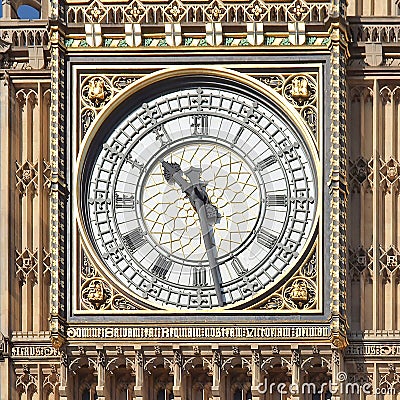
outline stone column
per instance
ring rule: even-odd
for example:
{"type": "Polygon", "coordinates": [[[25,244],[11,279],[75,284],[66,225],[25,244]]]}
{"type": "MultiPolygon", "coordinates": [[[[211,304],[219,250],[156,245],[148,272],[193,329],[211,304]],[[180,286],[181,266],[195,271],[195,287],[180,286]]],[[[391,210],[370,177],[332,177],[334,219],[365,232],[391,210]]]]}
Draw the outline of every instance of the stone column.
{"type": "Polygon", "coordinates": [[[332,369],[332,400],[340,400],[345,399],[345,392],[344,388],[346,384],[346,375],[344,371],[344,364],[343,355],[342,351],[338,350],[336,347],[332,346],[332,363],[331,361],[332,369]]]}
{"type": "Polygon", "coordinates": [[[144,384],[144,361],[143,352],[140,345],[135,345],[134,349],[135,349],[136,354],[135,355],[135,363],[136,379],[136,383],[134,387],[135,399],[138,400],[143,400],[146,398],[143,396],[144,384]]]}
{"type": "Polygon", "coordinates": [[[106,357],[103,348],[103,346],[96,346],[97,354],[98,352],[97,359],[97,382],[96,391],[98,398],[98,400],[106,400],[105,386],[106,372],[105,368],[106,366],[106,357]]]}
{"type": "Polygon", "coordinates": [[[301,396],[301,392],[300,387],[301,383],[300,356],[300,352],[297,344],[293,344],[291,347],[292,353],[291,367],[292,371],[291,382],[292,387],[292,391],[296,393],[291,394],[291,399],[294,400],[300,400],[301,396]]]}
{"type": "Polygon", "coordinates": [[[63,351],[61,351],[60,370],[60,375],[59,396],[59,400],[68,400],[68,389],[67,391],[68,383],[68,358],[67,354],[63,351]]]}
{"type": "Polygon", "coordinates": [[[178,345],[173,347],[174,353],[174,378],[173,389],[174,399],[177,400],[182,400],[183,396],[182,394],[183,390],[182,383],[182,354],[180,349],[178,345]]]}
{"type": "Polygon", "coordinates": [[[213,381],[211,390],[213,396],[213,400],[220,400],[221,398],[220,388],[221,372],[221,353],[218,345],[214,345],[212,346],[213,354],[212,365],[213,371],[213,381]]]}
{"type": "Polygon", "coordinates": [[[257,344],[251,346],[252,354],[252,378],[251,391],[253,400],[260,400],[260,390],[265,389],[264,382],[261,382],[261,354],[259,348],[257,344]]]}

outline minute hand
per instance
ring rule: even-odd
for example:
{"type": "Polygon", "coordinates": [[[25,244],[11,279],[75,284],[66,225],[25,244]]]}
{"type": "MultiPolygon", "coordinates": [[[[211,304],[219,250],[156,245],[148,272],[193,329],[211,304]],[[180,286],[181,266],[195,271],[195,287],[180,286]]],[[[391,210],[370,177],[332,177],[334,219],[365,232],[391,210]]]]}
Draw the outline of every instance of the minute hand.
{"type": "Polygon", "coordinates": [[[223,301],[220,284],[219,267],[216,259],[217,253],[214,238],[214,233],[213,226],[207,222],[208,220],[206,205],[200,198],[196,196],[194,200],[196,210],[198,214],[200,223],[201,231],[203,239],[206,249],[207,256],[209,263],[219,306],[223,306],[223,301]]]}
{"type": "Polygon", "coordinates": [[[200,170],[192,168],[184,174],[190,179],[190,184],[183,176],[183,172],[178,164],[161,161],[164,171],[164,178],[170,183],[176,182],[181,187],[182,191],[186,194],[199,217],[201,232],[206,249],[206,252],[210,267],[219,306],[223,306],[223,302],[220,284],[220,277],[218,264],[216,259],[217,255],[214,238],[213,224],[218,220],[218,213],[216,207],[209,203],[207,195],[200,182],[200,170]],[[210,211],[212,215],[207,215],[207,206],[210,211]]]}

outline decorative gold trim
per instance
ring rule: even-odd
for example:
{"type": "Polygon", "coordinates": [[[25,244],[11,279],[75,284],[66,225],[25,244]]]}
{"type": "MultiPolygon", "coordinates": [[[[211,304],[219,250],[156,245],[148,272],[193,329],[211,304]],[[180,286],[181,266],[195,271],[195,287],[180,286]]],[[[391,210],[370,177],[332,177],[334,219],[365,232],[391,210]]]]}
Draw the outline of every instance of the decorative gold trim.
{"type": "MultiPolygon", "coordinates": [[[[78,167],[75,171],[73,180],[75,197],[74,204],[76,210],[78,230],[83,242],[82,246],[90,262],[104,270],[102,262],[91,245],[90,240],[84,227],[82,213],[80,205],[80,179],[86,155],[91,144],[97,132],[110,114],[121,104],[134,94],[145,88],[162,80],[178,76],[205,75],[227,78],[249,86],[274,102],[299,130],[308,147],[316,167],[318,186],[318,202],[316,215],[310,236],[297,260],[302,259],[309,249],[318,225],[322,206],[322,183],[321,168],[316,143],[304,121],[294,107],[274,90],[253,77],[221,67],[182,67],[170,68],[152,73],[134,82],[110,101],[107,107],[103,108],[96,118],[82,142],[77,160],[78,167]]],[[[215,308],[211,310],[196,310],[196,313],[204,313],[217,312],[222,309],[227,310],[236,309],[255,299],[251,298],[239,302],[229,307],[215,308]]],[[[262,296],[278,283],[276,281],[253,297],[257,298],[262,296]]],[[[163,312],[169,311],[175,313],[187,313],[189,311],[173,308],[159,310],[163,312]]],[[[117,282],[115,282],[122,292],[133,298],[139,297],[133,293],[127,293],[125,288],[117,282]]],[[[144,299],[139,299],[140,303],[148,304],[149,308],[154,309],[154,305],[144,299]]],[[[281,277],[281,281],[292,270],[293,266],[281,277]]],[[[106,271],[105,276],[110,275],[106,271]]],[[[243,311],[234,310],[238,313],[243,311]]],[[[156,309],[150,312],[155,313],[156,309]]]]}

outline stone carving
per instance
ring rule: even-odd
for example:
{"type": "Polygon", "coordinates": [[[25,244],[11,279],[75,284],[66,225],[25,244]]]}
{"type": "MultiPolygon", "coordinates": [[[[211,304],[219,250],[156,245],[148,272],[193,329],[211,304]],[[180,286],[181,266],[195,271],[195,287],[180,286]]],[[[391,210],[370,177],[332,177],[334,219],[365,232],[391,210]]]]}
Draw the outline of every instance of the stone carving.
{"type": "Polygon", "coordinates": [[[312,80],[310,76],[304,75],[296,75],[295,77],[289,78],[285,84],[284,89],[284,94],[287,99],[293,104],[300,107],[306,105],[311,104],[315,101],[316,95],[316,81],[312,80]]]}
{"type": "Polygon", "coordinates": [[[185,7],[183,5],[180,1],[174,0],[166,7],[165,11],[167,16],[169,16],[170,21],[174,23],[179,22],[184,18],[186,11],[185,7]]]}
{"type": "Polygon", "coordinates": [[[317,294],[318,271],[316,254],[314,249],[307,261],[302,265],[294,276],[282,287],[273,294],[267,297],[267,299],[263,301],[260,307],[261,309],[274,310],[290,309],[303,310],[314,309],[317,304],[317,294]]]}
{"type": "Polygon", "coordinates": [[[31,396],[35,393],[36,393],[38,388],[37,385],[37,380],[30,372],[30,368],[28,365],[24,365],[22,369],[22,372],[18,377],[16,381],[16,386],[17,392],[21,395],[25,394],[29,396],[31,396]]]}
{"type": "Polygon", "coordinates": [[[361,246],[356,249],[349,248],[349,270],[350,276],[352,280],[359,280],[361,275],[366,271],[367,275],[370,279],[372,272],[372,259],[369,254],[367,250],[366,250],[361,246]]]}
{"type": "Polygon", "coordinates": [[[199,23],[216,22],[237,23],[258,22],[275,23],[281,21],[323,22],[329,12],[330,4],[326,2],[314,2],[310,4],[302,0],[268,2],[261,0],[255,0],[251,2],[225,2],[221,0],[216,0],[209,2],[195,2],[175,0],[171,2],[152,4],[153,2],[143,2],[136,0],[125,4],[116,5],[112,4],[102,4],[96,1],[89,5],[75,4],[68,4],[66,10],[67,22],[100,23],[110,24],[137,23],[144,21],[161,25],[166,22],[199,23]]]}
{"type": "Polygon", "coordinates": [[[80,110],[81,132],[82,138],[86,134],[90,126],[99,112],[113,97],[130,84],[136,80],[139,75],[83,75],[81,78],[81,105],[80,110]]]}
{"type": "Polygon", "coordinates": [[[16,179],[17,181],[16,186],[22,196],[26,195],[29,192],[35,194],[37,190],[38,186],[38,170],[37,172],[38,164],[36,163],[31,163],[30,161],[26,161],[21,164],[16,161],[16,179]]]}
{"type": "Polygon", "coordinates": [[[391,156],[387,162],[380,160],[381,165],[380,170],[380,184],[384,191],[390,194],[393,188],[397,193],[400,188],[400,181],[399,177],[400,169],[400,164],[397,160],[392,157],[391,156]]]}
{"type": "Polygon", "coordinates": [[[32,251],[26,247],[25,250],[20,252],[17,249],[16,254],[16,274],[21,283],[26,283],[28,279],[36,283],[37,279],[38,255],[38,250],[36,249],[32,251]]]}
{"type": "Polygon", "coordinates": [[[103,277],[89,261],[85,253],[82,250],[81,277],[81,306],[85,309],[97,310],[102,309],[125,310],[143,309],[140,306],[120,293],[109,284],[106,278],[103,277]]]}
{"type": "Polygon", "coordinates": [[[217,366],[221,366],[222,358],[220,350],[215,350],[213,353],[213,358],[212,363],[217,366]]]}
{"type": "Polygon", "coordinates": [[[318,77],[317,74],[310,74],[298,74],[294,75],[290,74],[273,74],[261,77],[259,79],[285,97],[298,111],[315,136],[318,129],[318,116],[317,81],[318,77]]]}
{"type": "Polygon", "coordinates": [[[89,106],[92,106],[96,108],[100,108],[104,106],[110,99],[112,93],[111,82],[105,78],[100,76],[95,76],[82,81],[82,99],[84,103],[89,106]]]}
{"type": "Polygon", "coordinates": [[[379,263],[380,261],[380,272],[386,281],[390,281],[393,278],[398,279],[398,275],[400,263],[400,252],[397,248],[392,245],[386,250],[380,246],[379,253],[380,251],[379,263]]]}
{"type": "Polygon", "coordinates": [[[232,354],[234,355],[238,355],[240,354],[240,350],[238,346],[232,346],[232,354]]]}
{"type": "Polygon", "coordinates": [[[85,304],[89,305],[89,308],[93,308],[97,310],[101,308],[105,308],[109,305],[111,298],[111,290],[109,286],[102,280],[98,279],[92,279],[82,290],[82,300],[85,304]]]}
{"type": "Polygon", "coordinates": [[[292,301],[294,303],[299,307],[297,308],[303,308],[306,303],[307,305],[307,303],[309,299],[309,290],[307,286],[307,281],[303,279],[296,279],[296,280],[292,282],[292,285],[288,287],[286,292],[288,301],[292,301]]]}
{"type": "Polygon", "coordinates": [[[259,366],[261,361],[261,355],[259,350],[253,350],[252,353],[252,360],[255,365],[259,366]]]}
{"type": "Polygon", "coordinates": [[[400,388],[400,374],[397,373],[394,364],[389,364],[388,367],[388,372],[384,374],[381,375],[379,382],[379,387],[388,390],[393,390],[393,393],[397,393],[400,388]]]}
{"type": "Polygon", "coordinates": [[[182,354],[180,350],[175,350],[174,353],[174,357],[173,362],[180,367],[182,367],[182,363],[183,359],[182,358],[182,354]]]}
{"type": "Polygon", "coordinates": [[[371,172],[369,167],[368,162],[364,157],[360,156],[355,160],[349,160],[349,186],[353,192],[360,192],[361,187],[365,186],[364,184],[368,183],[368,176],[371,172]]]}
{"type": "Polygon", "coordinates": [[[292,16],[294,16],[297,21],[302,21],[309,11],[309,7],[305,1],[301,0],[297,0],[292,3],[292,4],[289,9],[288,9],[292,16]]]}
{"type": "Polygon", "coordinates": [[[292,86],[290,92],[291,97],[296,101],[299,102],[303,102],[307,100],[310,96],[311,95],[308,86],[308,80],[302,77],[295,77],[292,82],[292,86]]]}
{"type": "Polygon", "coordinates": [[[55,365],[51,365],[51,370],[49,374],[45,377],[43,383],[43,387],[44,391],[48,394],[50,393],[55,394],[57,388],[60,384],[60,375],[57,370],[57,366],[55,365]]]}

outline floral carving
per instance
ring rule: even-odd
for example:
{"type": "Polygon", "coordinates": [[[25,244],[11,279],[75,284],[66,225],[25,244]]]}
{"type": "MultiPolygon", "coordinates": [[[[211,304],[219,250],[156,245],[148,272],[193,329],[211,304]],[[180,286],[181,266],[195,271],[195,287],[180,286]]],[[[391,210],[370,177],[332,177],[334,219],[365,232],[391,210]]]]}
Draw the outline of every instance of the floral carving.
{"type": "Polygon", "coordinates": [[[94,1],[89,7],[86,12],[91,22],[96,23],[98,23],[102,21],[105,16],[106,12],[104,7],[103,6],[100,2],[94,1]]]}
{"type": "Polygon", "coordinates": [[[252,2],[247,10],[247,13],[250,19],[256,22],[262,20],[267,12],[267,8],[265,6],[264,2],[263,2],[259,0],[256,0],[252,2]]]}
{"type": "Polygon", "coordinates": [[[174,0],[169,4],[165,10],[165,13],[169,19],[173,22],[179,22],[184,17],[185,13],[185,9],[183,5],[180,1],[174,0]]]}
{"type": "Polygon", "coordinates": [[[222,20],[224,17],[226,13],[226,8],[223,4],[216,0],[215,0],[211,2],[211,3],[205,10],[205,12],[210,21],[214,22],[218,22],[222,20]]]}
{"type": "Polygon", "coordinates": [[[130,6],[127,7],[126,13],[128,17],[131,21],[136,23],[141,21],[144,16],[145,10],[143,6],[140,2],[136,1],[133,1],[130,6]]]}
{"type": "Polygon", "coordinates": [[[300,21],[304,19],[307,15],[309,11],[309,6],[302,0],[295,0],[289,8],[288,10],[293,20],[300,21]]]}

